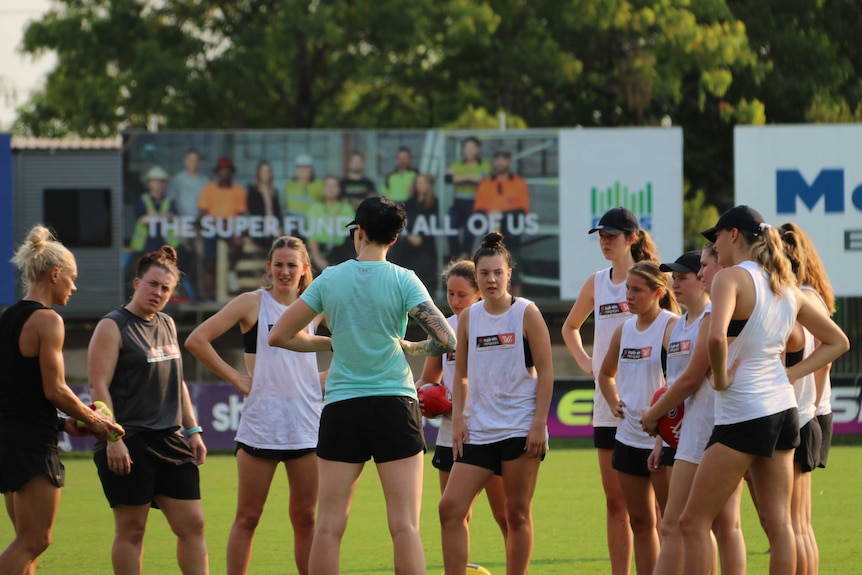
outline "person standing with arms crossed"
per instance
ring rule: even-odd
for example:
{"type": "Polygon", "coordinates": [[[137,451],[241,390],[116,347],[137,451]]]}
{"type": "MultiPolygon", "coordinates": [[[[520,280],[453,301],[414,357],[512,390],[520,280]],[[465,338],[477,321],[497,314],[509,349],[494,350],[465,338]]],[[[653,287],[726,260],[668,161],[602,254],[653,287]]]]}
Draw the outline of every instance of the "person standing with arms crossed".
{"type": "MultiPolygon", "coordinates": [[[[447,320],[457,332],[458,319],[461,312],[480,300],[481,296],[476,279],[475,264],[467,259],[451,263],[442,273],[447,291],[447,301],[453,313],[447,320]]],[[[432,464],[439,472],[441,494],[445,490],[454,462],[452,443],[452,411],[441,415],[432,464]]],[[[443,383],[451,397],[454,383],[456,352],[450,352],[441,357],[427,357],[422,376],[416,383],[417,390],[427,383],[443,383]]],[[[484,487],[493,516],[499,526],[505,541],[507,529],[502,481],[501,475],[493,474],[484,487]]]]}
{"type": "Polygon", "coordinates": [[[112,548],[112,562],[115,575],[138,575],[142,572],[143,540],[149,511],[153,503],[161,509],[177,539],[177,558],[182,575],[205,575],[209,574],[198,466],[204,463],[206,450],[187,387],[183,379],[182,360],[174,320],[162,312],[181,276],[176,264],[176,252],[168,245],[147,254],[139,258],[132,299],[128,304],[107,314],[97,325],[88,347],[88,369],[92,398],[105,402],[126,428],[127,434],[123,440],[106,444],[97,442],[94,459],[105,495],[113,511],[115,523],[115,537],[112,548]],[[181,435],[180,426],[186,429],[188,440],[181,435]]]}
{"type": "MultiPolygon", "coordinates": [[[[242,415],[236,437],[237,445],[238,492],[236,516],[230,532],[227,551],[227,575],[248,573],[254,536],[279,462],[284,463],[290,488],[289,513],[294,535],[294,555],[299,575],[307,575],[309,554],[314,530],[318,482],[316,448],[322,397],[321,383],[315,355],[293,352],[269,346],[269,328],[298,298],[312,281],[311,265],[305,245],[298,237],[283,236],[274,241],[268,255],[263,288],[238,296],[193,331],[185,342],[186,348],[209,369],[245,396],[242,415]],[[218,355],[211,343],[237,324],[243,333],[247,375],[239,372],[218,355]]],[[[319,317],[307,327],[313,334],[319,317]]]]}
{"type": "Polygon", "coordinates": [[[326,382],[325,404],[321,416],[318,445],[320,472],[318,518],[309,561],[311,575],[338,575],[341,543],[347,525],[352,499],[365,462],[374,457],[386,502],[389,529],[393,539],[395,572],[404,575],[426,575],[425,558],[419,528],[425,442],[414,381],[405,355],[440,355],[456,348],[455,333],[414,273],[387,261],[385,256],[406,224],[404,208],[383,196],[364,199],[348,228],[358,257],[326,269],[272,327],[269,344],[305,352],[333,350],[334,354],[326,382]],[[432,337],[419,343],[403,341],[409,315],[432,337]],[[332,338],[307,334],[306,327],[319,313],[325,313],[332,338]]]}
{"type": "MultiPolygon", "coordinates": [[[[714,425],[714,391],[707,380],[709,361],[706,342],[710,309],[709,293],[714,275],[720,269],[712,245],[708,244],[701,252],[689,252],[679,257],[675,262],[661,265],[662,271],[673,273],[672,288],[679,303],[686,307],[686,312],[675,326],[670,338],[667,362],[668,391],[654,404],[642,410],[641,426],[644,430],[654,435],[659,419],[684,400],[685,409],[670,482],[668,500],[662,516],[661,531],[661,548],[654,572],[664,575],[682,575],[683,543],[678,520],[688,499],[692,481],[714,425]]],[[[714,555],[713,564],[717,566],[716,559],[720,555],[722,575],[744,575],[746,568],[745,546],[739,514],[739,504],[742,493],[742,483],[727,501],[712,526],[718,546],[718,556],[714,555]]]]}
{"type": "Polygon", "coordinates": [[[64,321],[51,307],[66,305],[76,288],[77,269],[74,256],[44,226],[35,225],[10,261],[23,273],[22,282],[26,291],[24,298],[0,314],[0,471],[0,487],[16,536],[0,555],[0,575],[33,575],[38,559],[50,544],[53,526],[66,473],[58,456],[58,436],[61,431],[80,436],[75,419],[82,421],[100,438],[123,431],[106,416],[85,406],[66,384],[63,361],[64,321]],[[58,415],[58,408],[69,414],[69,418],[58,415]]]}
{"type": "Polygon", "coordinates": [[[483,299],[469,307],[459,316],[458,329],[461,351],[456,356],[452,417],[453,467],[439,506],[445,572],[450,575],[464,573],[469,553],[468,519],[473,500],[495,473],[502,475],[507,528],[506,541],[506,571],[508,575],[526,575],[533,550],[534,534],[531,509],[540,465],[548,448],[547,420],[554,380],[549,332],[540,311],[531,301],[512,296],[509,290],[513,263],[498,231],[484,236],[481,246],[473,255],[477,280],[483,299]]]}
{"type": "Polygon", "coordinates": [[[785,257],[778,232],[766,223],[757,211],[741,204],[723,213],[715,226],[701,233],[713,243],[723,269],[714,277],[708,346],[716,398],[715,427],[694,479],[691,493],[680,520],[685,549],[684,574],[703,575],[711,570],[709,529],[715,518],[748,469],[751,475],[759,510],[770,545],[770,575],[793,574],[796,570],[795,540],[790,516],[794,449],[800,441],[796,400],[790,383],[836,359],[850,347],[847,338],[821,308],[797,292],[789,261],[785,257]],[[812,354],[786,370],[781,357],[796,320],[822,342],[812,354]]]}
{"type": "Polygon", "coordinates": [[[599,233],[599,246],[604,257],[612,263],[611,267],[598,271],[586,280],[562,328],[562,335],[569,351],[583,371],[594,376],[596,388],[593,410],[594,444],[597,450],[602,485],[606,501],[606,528],[612,575],[627,575],[630,569],[632,550],[632,535],[628,514],[617,474],[611,464],[618,421],[614,416],[599,389],[597,377],[614,330],[631,316],[627,308],[625,280],[629,268],[637,262],[658,259],[657,250],[648,232],[640,228],[637,218],[629,209],[619,207],[608,210],[589,233],[599,233]],[[592,312],[594,319],[593,357],[589,356],[584,348],[579,329],[592,312]]]}

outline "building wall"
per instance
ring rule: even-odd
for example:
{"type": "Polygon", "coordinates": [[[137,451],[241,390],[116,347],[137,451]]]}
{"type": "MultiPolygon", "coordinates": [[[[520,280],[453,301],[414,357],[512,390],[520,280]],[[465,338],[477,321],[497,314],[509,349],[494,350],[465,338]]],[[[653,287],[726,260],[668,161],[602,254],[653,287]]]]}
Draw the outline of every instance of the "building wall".
{"type": "MultiPolygon", "coordinates": [[[[97,317],[122,303],[123,291],[121,218],[123,209],[121,159],[119,149],[97,150],[45,150],[19,149],[13,151],[13,179],[15,222],[14,230],[15,244],[19,245],[32,225],[45,222],[44,190],[49,190],[110,189],[111,246],[103,248],[72,248],[78,267],[77,293],[72,297],[67,308],[57,310],[66,317],[97,317]]],[[[21,289],[20,283],[16,288],[20,295],[21,289]]],[[[87,218],[86,210],[81,217],[87,218]]]]}

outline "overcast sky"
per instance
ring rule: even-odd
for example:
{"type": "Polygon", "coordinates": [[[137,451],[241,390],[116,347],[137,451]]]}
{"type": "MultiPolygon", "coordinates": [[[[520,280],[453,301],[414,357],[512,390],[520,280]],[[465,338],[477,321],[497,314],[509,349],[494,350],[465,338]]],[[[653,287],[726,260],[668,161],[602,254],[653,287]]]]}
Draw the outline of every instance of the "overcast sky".
{"type": "Polygon", "coordinates": [[[39,19],[51,6],[51,0],[0,0],[0,87],[0,94],[5,94],[14,89],[16,96],[16,102],[8,102],[6,98],[0,96],[0,130],[7,131],[16,117],[15,108],[26,101],[30,92],[41,86],[48,71],[53,68],[55,61],[53,54],[49,54],[36,59],[18,53],[23,36],[24,27],[28,21],[39,19]]]}

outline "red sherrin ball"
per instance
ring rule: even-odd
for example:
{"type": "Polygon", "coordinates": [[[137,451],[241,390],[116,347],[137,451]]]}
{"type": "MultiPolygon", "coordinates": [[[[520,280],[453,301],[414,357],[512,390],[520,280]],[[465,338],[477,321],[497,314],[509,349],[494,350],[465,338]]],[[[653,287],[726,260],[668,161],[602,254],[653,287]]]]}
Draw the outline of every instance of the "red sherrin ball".
{"type": "MultiPolygon", "coordinates": [[[[657,430],[662,439],[671,447],[677,448],[684,414],[684,402],[681,402],[679,405],[669,411],[664,415],[660,417],[657,423],[657,430]]],[[[668,388],[662,387],[656,391],[652,399],[651,405],[654,405],[664,394],[668,388]]]]}
{"type": "Polygon", "coordinates": [[[418,398],[422,401],[424,408],[424,415],[427,417],[434,417],[450,411],[452,407],[451,398],[447,389],[444,385],[440,384],[429,383],[422,386],[418,391],[418,398]]]}

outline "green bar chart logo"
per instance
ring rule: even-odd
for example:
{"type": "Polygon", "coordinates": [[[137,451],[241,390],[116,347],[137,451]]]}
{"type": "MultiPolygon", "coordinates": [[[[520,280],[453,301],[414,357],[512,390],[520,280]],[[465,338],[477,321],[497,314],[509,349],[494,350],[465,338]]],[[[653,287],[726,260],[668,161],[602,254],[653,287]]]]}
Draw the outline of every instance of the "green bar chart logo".
{"type": "Polygon", "coordinates": [[[622,206],[632,211],[638,219],[641,228],[651,232],[652,225],[653,203],[653,189],[652,182],[646,182],[644,186],[636,190],[630,190],[629,185],[624,185],[616,180],[613,185],[603,188],[597,186],[591,187],[591,199],[592,227],[596,226],[602,215],[609,209],[622,206]]]}

